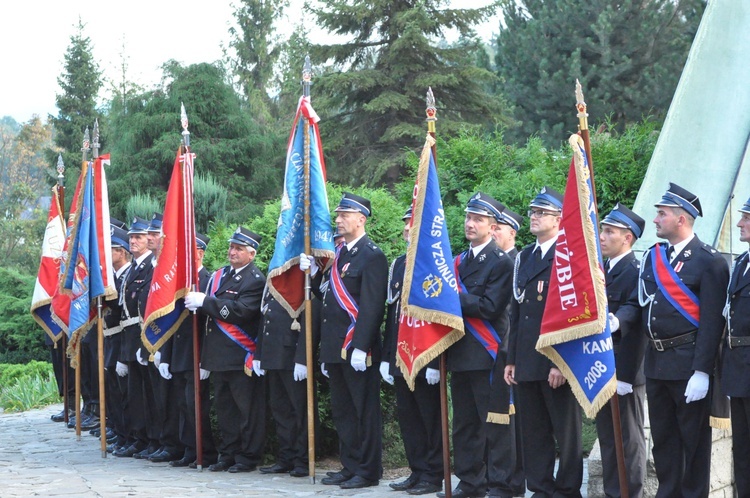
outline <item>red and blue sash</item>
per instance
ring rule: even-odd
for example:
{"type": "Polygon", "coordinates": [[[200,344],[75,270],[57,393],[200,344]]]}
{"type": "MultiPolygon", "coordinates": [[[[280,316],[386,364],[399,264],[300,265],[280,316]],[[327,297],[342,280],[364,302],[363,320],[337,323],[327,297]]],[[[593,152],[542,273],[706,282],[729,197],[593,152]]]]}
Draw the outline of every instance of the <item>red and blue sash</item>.
{"type": "Polygon", "coordinates": [[[682,281],[674,269],[668,261],[664,245],[660,244],[656,244],[652,248],[650,253],[653,272],[658,286],[664,295],[677,311],[696,327],[699,325],[700,315],[699,299],[682,281]]]}
{"type": "MultiPolygon", "coordinates": [[[[463,318],[466,327],[485,349],[495,362],[501,342],[501,340],[497,332],[489,321],[475,317],[469,317],[464,314],[463,318]]],[[[461,279],[459,271],[459,264],[464,260],[470,249],[457,256],[454,260],[454,266],[459,292],[468,293],[466,288],[461,279]]]]}
{"type": "MultiPolygon", "coordinates": [[[[342,243],[336,247],[335,256],[331,271],[330,288],[337,302],[342,309],[346,311],[349,316],[351,322],[348,328],[342,347],[341,354],[344,360],[347,356],[347,352],[352,346],[355,325],[358,315],[358,305],[346,288],[339,270],[338,265],[340,253],[345,244],[342,243]]],[[[370,352],[368,350],[367,365],[371,364],[370,352]]]]}
{"type": "MultiPolygon", "coordinates": [[[[252,376],[252,364],[256,348],[256,342],[242,329],[238,326],[219,319],[214,318],[214,321],[220,330],[228,337],[247,352],[244,363],[244,371],[248,376],[252,376]]],[[[209,296],[214,296],[221,284],[224,271],[221,269],[216,271],[212,277],[209,287],[209,296]]]]}

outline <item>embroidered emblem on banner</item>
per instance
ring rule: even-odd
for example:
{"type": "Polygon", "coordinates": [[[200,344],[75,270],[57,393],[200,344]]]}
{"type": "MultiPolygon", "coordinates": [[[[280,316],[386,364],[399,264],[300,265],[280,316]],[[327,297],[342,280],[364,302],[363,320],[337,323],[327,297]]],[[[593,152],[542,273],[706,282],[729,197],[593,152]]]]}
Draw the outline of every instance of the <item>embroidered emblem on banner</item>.
{"type": "Polygon", "coordinates": [[[442,280],[440,277],[430,274],[424,280],[422,286],[423,292],[426,297],[437,297],[441,294],[443,286],[442,280]]]}

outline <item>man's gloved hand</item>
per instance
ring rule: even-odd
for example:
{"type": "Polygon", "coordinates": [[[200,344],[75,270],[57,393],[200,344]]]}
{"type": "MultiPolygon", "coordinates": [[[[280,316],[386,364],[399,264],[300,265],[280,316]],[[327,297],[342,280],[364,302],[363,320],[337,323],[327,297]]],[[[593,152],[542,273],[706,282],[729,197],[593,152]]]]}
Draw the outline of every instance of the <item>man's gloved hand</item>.
{"type": "Polygon", "coordinates": [[[116,364],[116,372],[118,376],[123,377],[127,376],[129,371],[128,366],[125,364],[118,361],[116,364]]]}
{"type": "Polygon", "coordinates": [[[440,371],[436,369],[430,368],[428,367],[426,370],[426,380],[429,385],[434,385],[440,383],[440,371]]]}
{"type": "Polygon", "coordinates": [[[352,353],[351,360],[350,362],[352,367],[355,371],[366,371],[366,362],[367,354],[363,351],[355,348],[352,353]]]}
{"type": "Polygon", "coordinates": [[[204,300],[206,296],[205,293],[199,292],[189,292],[185,297],[185,307],[191,311],[194,311],[201,307],[202,307],[204,300]]]}
{"type": "Polygon", "coordinates": [[[299,263],[300,268],[304,273],[309,267],[311,276],[315,276],[319,268],[315,261],[315,257],[301,253],[300,256],[300,265],[299,263]]]}
{"type": "Polygon", "coordinates": [[[199,375],[199,379],[201,380],[205,380],[209,378],[211,372],[202,368],[200,368],[199,375]]]}
{"type": "Polygon", "coordinates": [[[161,361],[161,352],[159,351],[157,351],[154,356],[154,365],[158,368],[160,367],[161,361]]]}
{"type": "Polygon", "coordinates": [[[171,379],[172,375],[169,370],[169,364],[165,363],[160,363],[158,367],[161,377],[167,380],[171,379]]]}
{"type": "Polygon", "coordinates": [[[327,378],[329,378],[329,373],[326,367],[326,365],[325,363],[321,363],[321,373],[327,378]]]}
{"type": "Polygon", "coordinates": [[[709,377],[707,373],[696,370],[689,380],[684,394],[686,397],[686,403],[690,403],[694,401],[699,401],[706,397],[709,386],[709,377]]]}
{"type": "Polygon", "coordinates": [[[619,320],[614,314],[610,312],[608,316],[610,329],[611,332],[615,332],[620,329],[619,328],[620,325],[619,320]]]}
{"type": "Polygon", "coordinates": [[[617,394],[621,396],[632,393],[633,392],[633,388],[632,384],[617,380],[617,394]]]}
{"type": "Polygon", "coordinates": [[[383,380],[392,386],[394,384],[394,380],[393,376],[389,372],[389,363],[385,361],[381,361],[379,368],[380,374],[383,380]]]}
{"type": "Polygon", "coordinates": [[[293,376],[295,381],[302,381],[307,379],[307,369],[306,365],[298,364],[300,363],[295,363],[293,376]]]}
{"type": "Polygon", "coordinates": [[[266,372],[261,367],[261,361],[259,360],[253,360],[252,365],[252,369],[254,374],[258,376],[264,376],[266,372]]]}
{"type": "Polygon", "coordinates": [[[146,366],[149,364],[148,363],[147,359],[143,359],[141,353],[141,348],[139,348],[136,352],[136,358],[138,362],[139,363],[144,366],[146,366]]]}

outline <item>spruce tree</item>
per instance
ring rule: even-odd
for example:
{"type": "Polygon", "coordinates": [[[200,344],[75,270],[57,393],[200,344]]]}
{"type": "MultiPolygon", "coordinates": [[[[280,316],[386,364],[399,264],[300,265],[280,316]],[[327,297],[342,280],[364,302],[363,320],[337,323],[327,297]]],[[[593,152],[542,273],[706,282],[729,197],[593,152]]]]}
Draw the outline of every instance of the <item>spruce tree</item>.
{"type": "Polygon", "coordinates": [[[425,137],[425,95],[429,86],[433,90],[438,106],[438,134],[449,135],[468,123],[486,125],[503,118],[500,99],[487,94],[485,83],[493,78],[492,73],[475,65],[472,53],[477,44],[473,27],[493,12],[495,5],[479,9],[446,8],[444,0],[372,0],[366,3],[347,0],[326,0],[321,8],[313,10],[321,27],[342,38],[342,43],[312,46],[313,64],[327,65],[324,73],[314,78],[313,101],[322,118],[321,129],[331,179],[352,184],[396,181],[402,171],[405,149],[420,149],[425,137]],[[451,46],[443,40],[450,33],[457,33],[462,41],[451,46]]]}
{"type": "Polygon", "coordinates": [[[520,127],[508,130],[507,137],[523,140],[531,134],[537,133],[549,144],[558,144],[567,134],[576,130],[574,89],[576,77],[581,81],[593,123],[602,122],[609,117],[613,124],[635,123],[648,114],[662,120],[670,103],[705,6],[705,0],[505,0],[503,4],[504,26],[497,38],[496,66],[506,98],[515,105],[515,118],[521,123],[520,127]]]}
{"type": "MultiPolygon", "coordinates": [[[[63,156],[66,167],[66,182],[69,187],[75,186],[81,163],[81,147],[84,131],[88,126],[91,131],[96,119],[102,119],[97,109],[97,98],[102,85],[101,71],[92,53],[92,42],[84,33],[85,25],[80,17],[74,33],[70,38],[70,43],[64,56],[64,71],[57,79],[62,93],[56,94],[57,116],[50,115],[49,118],[55,129],[54,140],[55,145],[63,150],[63,156]]],[[[57,152],[50,150],[47,155],[50,164],[55,166],[57,159],[57,152]]],[[[65,198],[71,199],[72,195],[65,198]]]]}

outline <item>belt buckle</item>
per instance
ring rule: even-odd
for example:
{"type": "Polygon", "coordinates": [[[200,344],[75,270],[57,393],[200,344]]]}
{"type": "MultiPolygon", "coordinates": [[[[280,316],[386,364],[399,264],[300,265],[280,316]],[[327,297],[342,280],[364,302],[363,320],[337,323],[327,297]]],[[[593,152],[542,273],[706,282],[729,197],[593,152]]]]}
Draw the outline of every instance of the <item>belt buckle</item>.
{"type": "Polygon", "coordinates": [[[653,339],[653,342],[655,347],[657,351],[662,352],[665,350],[661,340],[659,339],[653,339]]]}

